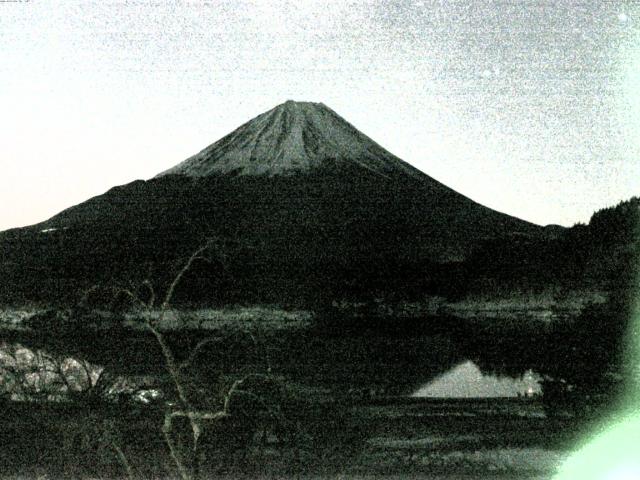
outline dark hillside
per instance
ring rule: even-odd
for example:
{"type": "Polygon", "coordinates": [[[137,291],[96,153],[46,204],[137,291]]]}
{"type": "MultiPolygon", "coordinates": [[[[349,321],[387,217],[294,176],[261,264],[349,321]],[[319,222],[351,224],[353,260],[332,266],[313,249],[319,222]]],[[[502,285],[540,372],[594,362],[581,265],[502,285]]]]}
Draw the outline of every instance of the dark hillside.
{"type": "Polygon", "coordinates": [[[600,289],[606,291],[624,291],[633,286],[637,275],[640,256],[640,198],[634,197],[615,206],[603,209],[593,214],[588,225],[579,224],[548,236],[533,236],[512,235],[508,237],[487,240],[476,249],[466,264],[470,282],[476,285],[472,288],[481,289],[485,286],[501,285],[503,289],[543,290],[553,286],[560,290],[600,289]]]}

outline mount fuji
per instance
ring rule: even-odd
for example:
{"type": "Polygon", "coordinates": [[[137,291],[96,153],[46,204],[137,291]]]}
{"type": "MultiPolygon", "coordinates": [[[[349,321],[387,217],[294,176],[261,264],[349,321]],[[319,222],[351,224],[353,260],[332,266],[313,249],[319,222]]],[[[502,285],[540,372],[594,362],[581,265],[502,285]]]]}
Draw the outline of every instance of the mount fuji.
{"type": "Polygon", "coordinates": [[[115,284],[148,277],[160,282],[169,278],[177,265],[207,239],[215,238],[220,246],[219,259],[194,269],[191,282],[185,288],[185,302],[279,302],[381,290],[401,291],[434,287],[438,272],[467,259],[477,246],[488,239],[511,237],[536,237],[544,235],[545,228],[490,209],[458,193],[394,156],[323,104],[288,101],[256,117],[193,156],[151,179],[120,186],[63,211],[43,223],[0,233],[0,301],[69,301],[94,284],[115,284]]]}

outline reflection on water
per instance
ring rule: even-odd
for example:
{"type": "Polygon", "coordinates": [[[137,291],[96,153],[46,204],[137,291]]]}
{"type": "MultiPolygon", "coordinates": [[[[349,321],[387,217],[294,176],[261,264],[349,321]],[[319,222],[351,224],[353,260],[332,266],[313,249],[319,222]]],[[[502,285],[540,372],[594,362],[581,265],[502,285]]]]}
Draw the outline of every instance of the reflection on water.
{"type": "Polygon", "coordinates": [[[450,398],[480,398],[503,397],[534,396],[541,393],[540,376],[530,370],[526,372],[519,378],[515,378],[503,376],[485,375],[473,361],[465,361],[421,387],[411,395],[415,397],[450,398]]]}
{"type": "MultiPolygon", "coordinates": [[[[350,379],[352,388],[381,389],[387,395],[406,395],[425,380],[424,373],[429,372],[430,381],[411,393],[412,397],[449,398],[479,398],[533,396],[541,393],[540,376],[529,370],[518,378],[483,374],[474,362],[467,360],[446,371],[456,360],[451,358],[451,344],[443,337],[416,339],[395,339],[395,343],[385,339],[368,338],[360,340],[337,338],[328,338],[322,348],[311,349],[300,346],[298,356],[289,354],[289,358],[306,359],[309,364],[299,367],[301,362],[295,361],[300,370],[291,372],[290,378],[304,383],[315,384],[324,381],[333,386],[340,385],[341,374],[350,379]],[[389,348],[390,342],[395,346],[402,344],[407,355],[399,359],[383,356],[385,352],[398,352],[398,348],[389,348]],[[394,370],[393,381],[388,376],[377,378],[371,372],[387,372],[394,370]],[[420,356],[423,351],[431,352],[432,357],[420,356]],[[363,383],[355,385],[353,380],[357,376],[363,383]],[[320,369],[320,377],[310,374],[320,369]],[[439,359],[449,357],[448,365],[439,359]],[[346,359],[341,363],[335,358],[346,359]],[[445,372],[435,377],[436,372],[445,372]]],[[[109,382],[106,392],[138,391],[157,387],[158,373],[129,373],[115,372],[111,375],[102,375],[105,370],[102,366],[62,354],[53,354],[37,348],[30,348],[18,343],[0,342],[0,398],[58,400],[95,389],[99,383],[109,382]]],[[[276,347],[270,352],[273,363],[282,367],[288,366],[278,355],[276,347]]],[[[223,358],[227,355],[216,351],[211,352],[223,358]]],[[[292,345],[285,341],[283,345],[292,345]]]]}

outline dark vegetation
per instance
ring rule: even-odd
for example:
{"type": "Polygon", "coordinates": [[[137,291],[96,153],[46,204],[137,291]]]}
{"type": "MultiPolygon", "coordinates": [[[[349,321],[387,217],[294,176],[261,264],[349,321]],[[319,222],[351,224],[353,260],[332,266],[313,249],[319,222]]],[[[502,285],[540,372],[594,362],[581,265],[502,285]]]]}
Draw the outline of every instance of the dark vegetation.
{"type": "Polygon", "coordinates": [[[640,253],[640,198],[634,197],[615,206],[603,209],[593,214],[588,225],[580,224],[558,232],[555,237],[543,238],[520,236],[490,240],[474,251],[466,266],[470,280],[478,289],[497,288],[507,291],[511,290],[540,291],[555,286],[559,292],[592,288],[615,293],[615,296],[627,296],[634,285],[638,272],[640,253]]]}
{"type": "Polygon", "coordinates": [[[452,289],[459,272],[435,264],[462,260],[482,238],[497,237],[516,231],[531,236],[544,235],[544,229],[481,206],[428,178],[423,182],[410,177],[384,178],[364,170],[352,171],[322,169],[312,174],[276,177],[216,176],[199,179],[171,176],[124,185],[63,212],[39,225],[0,233],[0,274],[4,280],[0,289],[0,300],[6,303],[33,301],[74,304],[76,293],[97,284],[111,285],[134,279],[150,278],[160,285],[165,284],[176,264],[209,237],[223,239],[227,255],[224,267],[217,263],[195,266],[199,273],[176,294],[176,304],[204,302],[208,304],[266,303],[314,305],[337,294],[359,296],[381,289],[408,293],[452,289]]]}
{"type": "MultiPolygon", "coordinates": [[[[262,443],[262,426],[253,438],[248,440],[246,424],[239,431],[226,424],[222,432],[206,432],[220,438],[203,438],[200,476],[204,478],[339,478],[343,476],[371,475],[375,477],[399,476],[468,475],[472,478],[540,478],[541,473],[549,475],[561,457],[557,455],[546,462],[540,456],[522,465],[508,458],[492,458],[503,450],[527,455],[531,451],[564,451],[574,439],[568,419],[546,419],[535,417],[538,407],[533,401],[517,400],[482,401],[428,401],[380,405],[347,405],[308,403],[308,408],[292,411],[299,429],[305,431],[289,443],[269,434],[268,442],[262,443]]],[[[158,425],[162,423],[163,411],[154,407],[110,407],[87,409],[70,405],[52,404],[37,406],[15,403],[4,407],[0,416],[2,422],[0,459],[3,463],[2,477],[36,478],[46,475],[50,478],[125,478],[127,473],[114,447],[114,443],[126,457],[135,478],[178,478],[158,425]]]]}
{"type": "Polygon", "coordinates": [[[159,285],[165,285],[182,258],[209,237],[220,238],[226,260],[193,265],[193,272],[176,293],[175,305],[277,304],[319,309],[325,302],[343,298],[369,301],[376,297],[418,299],[427,294],[456,299],[475,294],[507,295],[511,292],[578,291],[582,289],[619,290],[629,287],[636,273],[638,252],[637,197],[594,214],[588,225],[577,225],[569,229],[536,227],[505,217],[498,228],[486,209],[442,187],[432,190],[408,178],[382,184],[377,176],[335,174],[328,172],[316,176],[269,178],[267,183],[260,177],[215,177],[196,180],[172,176],[119,187],[31,228],[0,233],[1,274],[0,301],[7,304],[30,302],[71,305],[78,301],[77,294],[96,284],[120,285],[149,278],[159,285]],[[468,212],[452,219],[444,213],[450,209],[468,212]],[[429,205],[426,216],[419,212],[422,204],[429,205]]]}
{"type": "MultiPolygon", "coordinates": [[[[3,464],[2,476],[17,476],[30,478],[45,474],[54,478],[123,478],[132,474],[137,478],[180,478],[161,428],[167,412],[162,404],[146,405],[131,401],[104,401],[90,405],[73,402],[6,402],[2,404],[0,438],[2,442],[0,454],[3,464]]],[[[360,436],[362,425],[356,426],[348,408],[334,403],[323,404],[289,396],[267,396],[263,386],[245,386],[253,393],[261,395],[259,403],[246,394],[234,401],[229,416],[217,421],[204,422],[197,457],[192,452],[190,427],[185,418],[174,421],[172,431],[175,447],[191,477],[210,478],[221,473],[231,476],[272,473],[300,474],[308,468],[329,467],[323,456],[331,453],[331,463],[335,468],[355,449],[362,448],[365,438],[360,436]],[[274,420],[263,403],[275,401],[282,419],[274,420]]],[[[216,401],[217,392],[210,391],[209,402],[216,401]]]]}
{"type": "Polygon", "coordinates": [[[497,338],[495,353],[483,347],[479,353],[480,364],[491,370],[518,370],[526,363],[544,376],[545,402],[549,413],[569,413],[592,417],[619,404],[625,391],[632,389],[630,374],[635,358],[628,352],[633,343],[633,307],[639,295],[637,284],[640,261],[640,199],[635,197],[616,206],[597,211],[592,217],[588,225],[577,224],[556,240],[540,244],[512,243],[504,242],[497,248],[489,248],[488,252],[503,251],[503,257],[494,255],[494,259],[520,259],[517,263],[511,260],[496,263],[485,254],[485,261],[478,252],[474,261],[479,271],[495,276],[501,284],[557,284],[562,292],[577,287],[598,288],[609,293],[606,303],[587,306],[580,315],[549,324],[542,334],[501,324],[485,334],[486,338],[497,338]],[[500,343],[512,344],[512,349],[499,348],[500,343]]]}

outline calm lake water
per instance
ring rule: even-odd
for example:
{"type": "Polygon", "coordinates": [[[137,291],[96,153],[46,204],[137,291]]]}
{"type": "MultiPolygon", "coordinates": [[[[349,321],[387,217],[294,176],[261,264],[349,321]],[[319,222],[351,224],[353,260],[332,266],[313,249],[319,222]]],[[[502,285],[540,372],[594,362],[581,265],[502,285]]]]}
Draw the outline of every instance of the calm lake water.
{"type": "MultiPolygon", "coordinates": [[[[479,367],[471,360],[460,360],[446,370],[432,362],[425,362],[423,367],[424,375],[420,374],[421,367],[419,363],[411,365],[411,372],[406,374],[411,376],[413,384],[418,386],[403,392],[417,398],[478,398],[523,397],[541,394],[540,376],[529,369],[519,377],[483,373],[479,367]],[[419,383],[422,376],[424,383],[419,383]]],[[[26,382],[33,391],[54,388],[58,384],[63,391],[70,387],[82,388],[95,381],[101,369],[100,365],[60,355],[52,356],[43,350],[27,348],[23,344],[2,342],[0,346],[0,389],[6,390],[15,385],[15,376],[17,371],[23,371],[22,383],[26,382]],[[61,381],[61,375],[65,376],[65,381],[61,381]]],[[[348,379],[349,371],[353,369],[355,386],[355,378],[362,370],[362,359],[353,358],[354,364],[338,362],[340,367],[341,385],[348,379]]],[[[313,357],[317,362],[315,367],[323,370],[324,380],[331,375],[331,369],[327,363],[327,358],[324,354],[322,361],[318,356],[313,357]]],[[[380,369],[392,368],[398,373],[404,361],[399,365],[392,366],[388,357],[380,365],[374,360],[366,363],[369,368],[373,366],[380,369]]],[[[387,388],[381,394],[399,394],[389,382],[389,376],[385,380],[387,388]]],[[[380,378],[372,377],[370,386],[380,386],[380,378]]],[[[398,384],[406,385],[406,379],[398,377],[398,384]]],[[[362,384],[362,378],[358,378],[359,387],[368,387],[362,384]]],[[[304,368],[314,369],[314,362],[304,368]]],[[[307,380],[313,382],[314,378],[312,374],[307,380]]],[[[419,355],[415,360],[419,362],[419,355]]]]}

